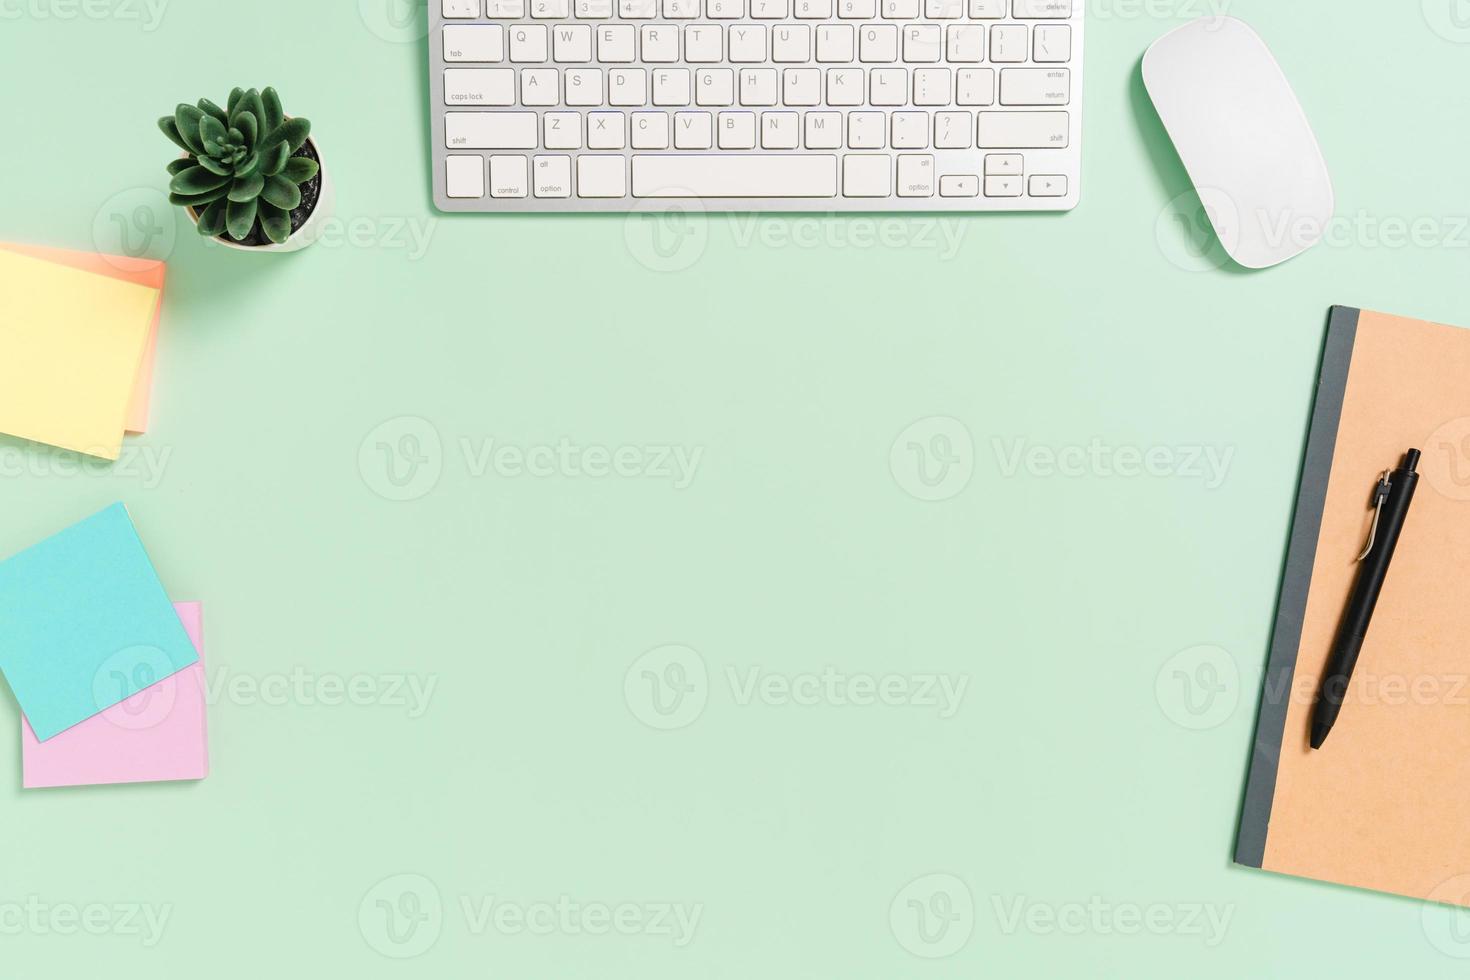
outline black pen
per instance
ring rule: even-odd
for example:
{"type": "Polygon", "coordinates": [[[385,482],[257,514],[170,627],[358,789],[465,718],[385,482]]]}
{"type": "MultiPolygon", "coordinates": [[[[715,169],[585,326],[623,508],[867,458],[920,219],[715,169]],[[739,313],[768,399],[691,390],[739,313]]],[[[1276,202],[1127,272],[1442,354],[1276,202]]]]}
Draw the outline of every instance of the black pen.
{"type": "Polygon", "coordinates": [[[1416,469],[1422,455],[1418,449],[1409,449],[1399,469],[1383,473],[1375,487],[1371,505],[1375,510],[1367,544],[1358,560],[1361,565],[1323,677],[1319,698],[1313,716],[1310,741],[1313,750],[1321,747],[1338,717],[1355,664],[1365,640],[1366,634],[1413,497],[1418,478],[1416,469]]]}

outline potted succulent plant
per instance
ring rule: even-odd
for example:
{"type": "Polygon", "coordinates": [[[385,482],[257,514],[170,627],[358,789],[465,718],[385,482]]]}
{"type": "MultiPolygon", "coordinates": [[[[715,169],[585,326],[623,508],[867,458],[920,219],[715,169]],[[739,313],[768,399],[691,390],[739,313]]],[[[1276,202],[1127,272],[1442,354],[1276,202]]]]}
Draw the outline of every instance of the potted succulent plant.
{"type": "Polygon", "coordinates": [[[275,89],[268,87],[263,90],[234,88],[224,109],[206,98],[194,105],[180,104],[173,115],[159,119],[161,129],[184,153],[168,165],[170,202],[185,208],[201,234],[233,248],[255,251],[293,251],[308,246],[320,236],[331,209],[331,188],[306,118],[286,116],[275,89]]]}

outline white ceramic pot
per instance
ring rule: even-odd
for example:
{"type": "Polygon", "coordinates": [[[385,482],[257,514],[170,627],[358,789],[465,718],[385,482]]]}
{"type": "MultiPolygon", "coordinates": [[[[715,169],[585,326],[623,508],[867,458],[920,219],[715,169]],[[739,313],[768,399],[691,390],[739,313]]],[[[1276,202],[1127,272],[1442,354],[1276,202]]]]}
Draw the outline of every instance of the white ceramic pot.
{"type": "MultiPolygon", "coordinates": [[[[283,243],[270,243],[263,245],[245,245],[230,239],[227,234],[210,239],[210,243],[249,253],[281,253],[298,251],[306,248],[321,238],[335,211],[335,191],[330,174],[318,144],[308,137],[320,165],[320,188],[317,203],[304,224],[283,243]]],[[[198,214],[192,207],[185,209],[197,225],[198,214]]]]}

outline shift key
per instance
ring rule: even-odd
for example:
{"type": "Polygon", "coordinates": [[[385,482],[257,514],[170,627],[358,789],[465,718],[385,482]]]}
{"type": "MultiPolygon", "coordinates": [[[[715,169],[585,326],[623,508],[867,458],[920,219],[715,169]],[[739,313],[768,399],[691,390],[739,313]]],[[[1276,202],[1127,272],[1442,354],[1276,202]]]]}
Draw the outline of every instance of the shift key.
{"type": "Polygon", "coordinates": [[[979,148],[1063,148],[1068,146],[1069,113],[1063,112],[993,112],[983,111],[978,114],[977,132],[979,148]]]}

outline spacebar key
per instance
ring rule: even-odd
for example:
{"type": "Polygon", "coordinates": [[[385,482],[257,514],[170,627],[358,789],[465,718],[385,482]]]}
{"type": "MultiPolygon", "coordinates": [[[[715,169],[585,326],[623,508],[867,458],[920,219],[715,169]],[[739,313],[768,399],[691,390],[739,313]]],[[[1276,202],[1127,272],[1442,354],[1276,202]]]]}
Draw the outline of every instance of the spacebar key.
{"type": "Polygon", "coordinates": [[[633,196],[643,198],[697,197],[704,198],[774,198],[835,197],[837,190],[837,158],[833,155],[679,154],[633,155],[633,196]]]}

